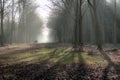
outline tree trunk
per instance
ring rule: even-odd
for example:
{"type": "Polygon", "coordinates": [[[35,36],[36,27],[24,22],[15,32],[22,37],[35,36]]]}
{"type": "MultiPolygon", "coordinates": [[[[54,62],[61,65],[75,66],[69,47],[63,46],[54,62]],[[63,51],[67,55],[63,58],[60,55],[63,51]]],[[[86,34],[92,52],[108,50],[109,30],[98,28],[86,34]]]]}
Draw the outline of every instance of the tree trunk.
{"type": "Polygon", "coordinates": [[[3,1],[1,0],[1,46],[4,46],[4,31],[3,26],[4,14],[4,0],[3,1]]]}
{"type": "Polygon", "coordinates": [[[116,2],[116,0],[114,0],[114,6],[113,19],[113,27],[112,31],[113,29],[112,33],[113,39],[113,44],[116,45],[117,41],[117,30],[116,23],[117,25],[116,20],[116,16],[117,18],[116,11],[117,7],[116,2]]]}

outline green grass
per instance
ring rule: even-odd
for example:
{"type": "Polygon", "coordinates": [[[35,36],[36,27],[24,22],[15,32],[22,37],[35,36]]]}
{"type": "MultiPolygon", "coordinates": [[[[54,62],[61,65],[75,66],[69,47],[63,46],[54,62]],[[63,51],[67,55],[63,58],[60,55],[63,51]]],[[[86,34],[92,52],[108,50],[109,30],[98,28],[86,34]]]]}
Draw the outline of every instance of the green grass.
{"type": "Polygon", "coordinates": [[[98,66],[103,66],[107,65],[107,61],[104,59],[103,55],[100,54],[96,55],[91,55],[93,56],[89,55],[87,54],[89,53],[82,53],[81,55],[84,59],[86,63],[87,64],[96,66],[100,65],[98,66]]]}
{"type": "Polygon", "coordinates": [[[89,53],[70,53],[71,48],[64,48],[60,47],[58,48],[51,49],[45,48],[44,48],[36,50],[29,51],[20,53],[13,53],[0,55],[0,64],[4,65],[9,64],[9,65],[16,64],[23,62],[28,63],[36,63],[40,62],[49,63],[85,63],[89,65],[106,65],[107,63],[107,61],[105,61],[102,55],[95,55],[91,56],[87,54],[89,53]]]}
{"type": "Polygon", "coordinates": [[[15,75],[10,74],[7,74],[3,76],[8,80],[16,80],[17,79],[15,75]]]}
{"type": "Polygon", "coordinates": [[[46,57],[49,53],[53,51],[53,49],[46,49],[42,48],[44,49],[30,51],[25,52],[21,53],[16,53],[4,54],[0,56],[0,63],[5,64],[10,64],[22,62],[34,62],[38,60],[46,57]]]}

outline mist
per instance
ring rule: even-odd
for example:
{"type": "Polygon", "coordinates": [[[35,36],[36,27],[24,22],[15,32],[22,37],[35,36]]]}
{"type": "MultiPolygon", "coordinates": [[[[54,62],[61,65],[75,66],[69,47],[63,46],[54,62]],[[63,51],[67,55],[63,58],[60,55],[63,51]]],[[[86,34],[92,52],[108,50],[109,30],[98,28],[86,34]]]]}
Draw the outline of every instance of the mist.
{"type": "Polygon", "coordinates": [[[120,0],[0,0],[0,80],[120,80],[120,0]]]}

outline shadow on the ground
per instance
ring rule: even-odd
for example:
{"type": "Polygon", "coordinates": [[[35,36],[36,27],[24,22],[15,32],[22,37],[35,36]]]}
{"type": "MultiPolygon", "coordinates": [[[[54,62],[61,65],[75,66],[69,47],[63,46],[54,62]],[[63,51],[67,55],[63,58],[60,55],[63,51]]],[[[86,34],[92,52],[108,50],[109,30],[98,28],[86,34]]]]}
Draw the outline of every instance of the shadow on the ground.
{"type": "Polygon", "coordinates": [[[112,77],[111,75],[111,80],[119,80],[120,78],[120,64],[117,64],[111,60],[112,59],[108,56],[106,52],[102,51],[100,51],[101,53],[104,57],[104,58],[108,63],[108,64],[104,70],[103,74],[104,72],[103,76],[103,80],[108,80],[108,77],[110,77],[109,74],[112,74],[113,74],[113,75],[112,77]],[[115,76],[113,73],[117,74],[115,76]]]}
{"type": "MultiPolygon", "coordinates": [[[[85,60],[81,54],[83,53],[70,53],[68,51],[66,54],[65,50],[68,48],[63,48],[59,49],[57,48],[50,52],[49,55],[45,59],[38,61],[40,62],[30,64],[24,63],[20,63],[8,66],[1,66],[0,69],[0,80],[109,80],[107,75],[108,73],[109,68],[113,65],[118,72],[118,75],[120,71],[117,69],[119,65],[114,64],[106,54],[103,54],[103,52],[101,52],[104,56],[104,58],[108,61],[109,65],[104,69],[101,67],[96,67],[87,65],[85,60]],[[56,63],[48,63],[49,61],[50,60],[54,58],[56,58],[58,59],[56,63]],[[78,63],[74,63],[76,56],[76,54],[77,54],[78,59],[78,63]]],[[[37,56],[39,55],[34,55],[37,56]]],[[[31,57],[30,55],[29,57],[31,57]]],[[[115,80],[117,80],[116,78],[115,80]]]]}

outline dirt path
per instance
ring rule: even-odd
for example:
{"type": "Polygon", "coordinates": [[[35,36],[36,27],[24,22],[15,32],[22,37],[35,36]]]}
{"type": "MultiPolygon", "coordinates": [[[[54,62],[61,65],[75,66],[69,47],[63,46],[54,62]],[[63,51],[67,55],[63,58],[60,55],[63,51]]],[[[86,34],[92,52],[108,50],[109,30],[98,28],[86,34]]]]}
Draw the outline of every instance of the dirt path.
{"type": "Polygon", "coordinates": [[[0,55],[4,54],[13,53],[25,52],[26,51],[33,50],[44,47],[44,45],[38,44],[22,44],[20,45],[14,45],[2,47],[0,47],[0,55]]]}

